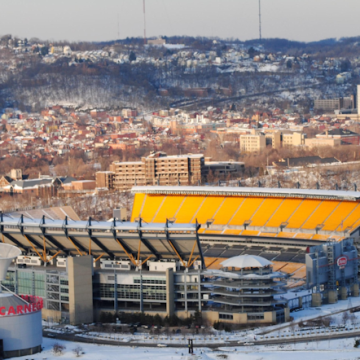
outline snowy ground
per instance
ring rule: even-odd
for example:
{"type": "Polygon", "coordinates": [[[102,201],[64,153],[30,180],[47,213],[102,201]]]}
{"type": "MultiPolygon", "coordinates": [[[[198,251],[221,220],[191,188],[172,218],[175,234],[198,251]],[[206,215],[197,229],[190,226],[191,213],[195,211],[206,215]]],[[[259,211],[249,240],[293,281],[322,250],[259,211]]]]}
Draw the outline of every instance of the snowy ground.
{"type": "MultiPolygon", "coordinates": [[[[324,328],[302,331],[295,325],[293,329],[284,326],[289,324],[281,324],[270,327],[257,329],[253,331],[248,331],[229,333],[214,331],[212,335],[154,335],[138,333],[134,335],[127,334],[91,333],[82,333],[77,327],[67,326],[67,333],[75,333],[79,336],[104,340],[119,341],[122,347],[106,345],[98,345],[61,341],[54,339],[44,338],[43,343],[45,350],[41,354],[33,355],[31,359],[45,359],[52,360],[60,358],[65,360],[77,358],[72,350],[77,346],[82,346],[84,353],[81,358],[86,359],[107,360],[120,358],[128,360],[162,359],[179,360],[197,359],[202,360],[236,360],[240,359],[249,360],[269,360],[282,359],[301,360],[308,359],[325,360],[360,359],[360,353],[358,349],[354,348],[355,338],[348,338],[333,340],[328,339],[321,341],[314,341],[315,335],[328,336],[348,332],[350,336],[355,331],[360,332],[360,312],[352,314],[347,310],[352,307],[360,305],[360,298],[352,298],[333,304],[316,308],[310,308],[291,313],[296,324],[300,321],[304,321],[321,316],[331,316],[331,323],[329,328],[324,328]],[[189,356],[186,349],[188,337],[193,338],[195,343],[205,344],[203,348],[195,349],[195,356],[189,356]],[[256,345],[257,340],[273,340],[282,339],[289,342],[282,345],[256,345]],[[158,344],[178,346],[179,348],[160,347],[152,348],[131,346],[132,342],[139,342],[151,345],[158,344]],[[66,345],[64,353],[60,356],[52,354],[52,348],[55,342],[66,345]],[[252,345],[233,347],[226,347],[230,341],[247,341],[252,345]],[[216,351],[206,348],[209,343],[225,344],[216,351]],[[294,344],[291,339],[295,338],[302,338],[304,342],[294,344]],[[337,313],[345,309],[349,317],[345,322],[343,317],[344,312],[337,313]],[[264,335],[260,335],[265,330],[271,331],[264,335]]],[[[54,333],[59,333],[65,331],[64,327],[44,322],[44,326],[51,326],[54,333]]],[[[30,358],[26,356],[18,359],[26,359],[30,358]]]]}
{"type": "Polygon", "coordinates": [[[140,329],[136,334],[100,332],[81,330],[74,326],[43,323],[46,330],[55,334],[74,334],[78,337],[100,340],[105,343],[109,341],[121,344],[143,343],[150,346],[159,343],[176,346],[182,346],[187,344],[187,338],[192,338],[197,343],[206,346],[213,343],[228,345],[235,342],[251,342],[265,340],[277,340],[281,339],[288,340],[294,338],[309,341],[316,335],[324,337],[347,333],[351,336],[355,333],[360,333],[360,312],[351,314],[348,309],[355,306],[360,306],[360,298],[353,298],[338,302],[338,303],[315,308],[308,308],[298,312],[290,313],[294,319],[293,326],[289,326],[289,323],[276,325],[248,330],[228,332],[212,330],[212,332],[207,334],[167,334],[156,335],[144,332],[140,329]],[[305,322],[320,316],[331,316],[330,327],[314,327],[299,328],[298,323],[301,321],[305,322]],[[348,317],[344,320],[344,309],[348,317]]]}
{"type": "MultiPolygon", "coordinates": [[[[360,326],[360,312],[358,312],[351,314],[348,311],[349,317],[345,324],[343,320],[343,312],[340,312],[351,308],[356,306],[360,306],[360,297],[352,297],[345,300],[340,300],[334,304],[323,305],[320,307],[310,307],[298,312],[292,312],[291,315],[294,319],[294,323],[296,324],[301,321],[305,321],[322,316],[331,316],[331,326],[339,326],[346,325],[351,332],[354,328],[360,326]]],[[[284,324],[278,324],[270,327],[257,329],[254,333],[261,333],[267,330],[273,330],[273,333],[278,333],[280,328],[284,328],[284,324]]],[[[283,333],[289,332],[289,328],[286,328],[279,332],[283,333]]],[[[295,326],[295,330],[298,330],[298,326],[295,326]]],[[[319,330],[320,332],[323,330],[319,330]]]]}
{"type": "MultiPolygon", "coordinates": [[[[223,359],[232,360],[276,360],[281,359],[302,360],[306,357],[307,360],[315,359],[318,360],[345,360],[359,359],[359,350],[353,347],[354,340],[350,339],[318,342],[312,342],[294,345],[278,346],[253,346],[246,348],[228,348],[218,351],[214,351],[204,348],[194,350],[194,356],[188,356],[186,348],[149,348],[121,347],[101,345],[83,344],[44,339],[43,345],[45,349],[42,353],[30,356],[30,358],[36,360],[45,359],[49,360],[62,359],[64,360],[77,358],[72,350],[77,346],[81,346],[85,353],[79,358],[93,360],[112,360],[116,359],[137,360],[157,359],[158,360],[187,360],[191,359],[204,360],[219,360],[223,359]],[[67,346],[63,354],[59,356],[53,354],[52,347],[56,342],[67,346]]],[[[29,356],[23,356],[16,359],[28,359],[29,356]]]]}

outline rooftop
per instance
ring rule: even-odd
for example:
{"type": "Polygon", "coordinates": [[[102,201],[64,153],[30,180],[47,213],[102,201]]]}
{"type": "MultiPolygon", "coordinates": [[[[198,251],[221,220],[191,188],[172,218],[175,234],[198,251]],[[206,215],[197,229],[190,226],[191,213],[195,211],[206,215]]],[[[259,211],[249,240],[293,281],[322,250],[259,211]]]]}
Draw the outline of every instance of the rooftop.
{"type": "Polygon", "coordinates": [[[339,128],[340,129],[332,129],[321,133],[319,136],[355,136],[359,136],[359,134],[347,129],[343,129],[339,128]]]}
{"type": "Polygon", "coordinates": [[[224,187],[202,186],[134,186],[131,191],[133,193],[156,194],[189,195],[204,195],[227,196],[241,196],[264,197],[277,197],[323,199],[341,200],[356,201],[360,200],[360,192],[351,191],[333,190],[298,189],[276,188],[261,188],[239,187],[224,187]]]}
{"type": "Polygon", "coordinates": [[[340,161],[333,157],[329,157],[323,158],[319,156],[303,156],[305,157],[287,158],[281,159],[280,161],[272,163],[276,166],[285,167],[291,166],[289,167],[303,166],[315,164],[320,163],[320,164],[339,163],[340,161]]]}
{"type": "Polygon", "coordinates": [[[262,257],[253,255],[240,255],[238,256],[232,257],[222,262],[221,263],[222,267],[224,268],[228,268],[232,267],[241,269],[246,268],[260,268],[272,265],[272,262],[262,257]]]}

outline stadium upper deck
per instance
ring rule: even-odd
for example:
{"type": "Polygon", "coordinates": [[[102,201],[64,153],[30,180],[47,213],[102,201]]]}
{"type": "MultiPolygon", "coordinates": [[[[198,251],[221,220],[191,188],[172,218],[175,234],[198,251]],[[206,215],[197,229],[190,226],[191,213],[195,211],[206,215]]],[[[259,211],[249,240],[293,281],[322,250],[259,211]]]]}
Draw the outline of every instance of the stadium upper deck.
{"type": "Polygon", "coordinates": [[[204,261],[197,233],[198,224],[172,224],[167,222],[160,224],[147,224],[140,222],[124,222],[115,220],[111,222],[101,221],[95,221],[90,218],[86,221],[75,221],[66,217],[65,220],[54,220],[44,217],[40,219],[29,218],[22,215],[12,215],[0,213],[0,233],[1,241],[15,245],[24,251],[38,254],[39,258],[47,262],[58,255],[84,255],[93,254],[97,260],[103,256],[113,258],[129,258],[135,266],[139,266],[150,258],[158,260],[179,259],[185,266],[190,266],[197,260],[204,261]]]}
{"type": "Polygon", "coordinates": [[[150,187],[133,187],[132,191],[135,196],[131,222],[140,217],[147,223],[159,223],[164,222],[168,219],[175,223],[193,223],[197,222],[203,226],[198,233],[209,234],[234,235],[244,237],[288,238],[296,239],[326,241],[330,239],[338,241],[356,232],[360,225],[360,192],[294,189],[245,188],[237,187],[169,187],[152,186],[150,187]]]}

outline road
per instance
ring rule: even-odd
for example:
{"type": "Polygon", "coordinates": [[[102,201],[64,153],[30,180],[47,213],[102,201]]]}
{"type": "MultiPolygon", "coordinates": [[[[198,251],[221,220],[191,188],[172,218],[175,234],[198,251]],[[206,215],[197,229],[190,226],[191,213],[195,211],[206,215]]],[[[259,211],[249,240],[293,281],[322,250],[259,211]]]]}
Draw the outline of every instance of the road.
{"type": "MultiPolygon", "coordinates": [[[[271,339],[251,341],[255,345],[278,345],[300,343],[304,343],[339,339],[360,337],[360,330],[355,332],[349,332],[345,331],[338,333],[335,332],[331,334],[314,334],[309,337],[291,337],[287,338],[271,339]]],[[[106,341],[99,339],[92,339],[75,336],[75,334],[57,334],[43,330],[43,336],[47,338],[49,334],[55,335],[55,338],[51,337],[52,339],[56,339],[74,342],[91,343],[96,344],[120,346],[152,347],[157,347],[157,343],[148,343],[132,341],[130,342],[110,341],[106,341]]],[[[251,342],[247,340],[242,342],[236,341],[228,341],[225,343],[201,343],[194,341],[194,347],[203,347],[210,348],[215,350],[219,348],[230,347],[250,347],[244,344],[251,342]]],[[[176,348],[187,348],[187,344],[181,344],[167,344],[167,347],[176,348]]]]}
{"type": "Polygon", "coordinates": [[[188,100],[180,101],[176,101],[170,104],[170,107],[179,108],[184,108],[195,105],[198,106],[209,104],[213,105],[224,102],[231,102],[247,98],[255,97],[265,95],[269,95],[286,91],[295,91],[299,89],[305,89],[312,88],[324,85],[324,83],[318,83],[320,84],[304,85],[296,86],[288,88],[261,92],[238,96],[222,98],[206,99],[188,100]]]}

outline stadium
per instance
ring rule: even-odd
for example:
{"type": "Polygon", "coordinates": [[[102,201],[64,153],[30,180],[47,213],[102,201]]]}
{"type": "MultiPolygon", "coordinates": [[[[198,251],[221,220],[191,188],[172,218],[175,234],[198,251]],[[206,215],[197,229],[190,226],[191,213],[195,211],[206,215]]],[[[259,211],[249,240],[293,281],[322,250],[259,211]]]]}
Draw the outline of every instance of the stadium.
{"type": "MultiPolygon", "coordinates": [[[[292,274],[294,280],[305,280],[305,254],[308,247],[322,244],[326,242],[338,242],[348,237],[355,237],[359,236],[360,216],[360,194],[356,192],[297,189],[288,189],[200,187],[134,187],[135,198],[131,220],[140,218],[149,223],[162,222],[168,219],[175,223],[192,223],[197,222],[202,225],[199,234],[207,267],[216,268],[224,259],[241,253],[261,256],[274,262],[274,268],[292,274]]],[[[299,281],[295,281],[295,285],[299,285],[299,281]]]]}
{"type": "Polygon", "coordinates": [[[36,217],[29,214],[1,214],[0,227],[3,242],[18,246],[23,253],[9,269],[7,279],[3,284],[18,294],[40,296],[44,301],[43,318],[52,318],[75,324],[98,320],[103,312],[140,311],[155,315],[186,317],[198,310],[208,321],[277,323],[289,320],[290,310],[308,305],[320,306],[322,302],[336,302],[339,297],[358,296],[358,277],[357,244],[360,226],[360,194],[356,192],[294,189],[277,189],[230,187],[208,187],[136,186],[131,190],[135,195],[130,222],[114,219],[110,222],[84,221],[62,218],[36,217]],[[346,258],[346,271],[335,270],[340,258],[346,258]],[[322,273],[317,272],[316,260],[322,256],[322,273]],[[292,289],[296,290],[289,301],[285,300],[284,293],[291,293],[292,289]],[[307,278],[307,267],[311,267],[311,284],[307,278]],[[330,278],[332,286],[326,286],[330,278]],[[243,261],[250,256],[251,262],[243,261]]]}

